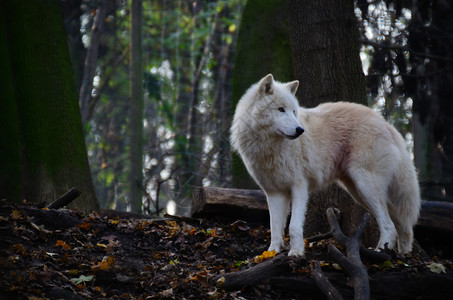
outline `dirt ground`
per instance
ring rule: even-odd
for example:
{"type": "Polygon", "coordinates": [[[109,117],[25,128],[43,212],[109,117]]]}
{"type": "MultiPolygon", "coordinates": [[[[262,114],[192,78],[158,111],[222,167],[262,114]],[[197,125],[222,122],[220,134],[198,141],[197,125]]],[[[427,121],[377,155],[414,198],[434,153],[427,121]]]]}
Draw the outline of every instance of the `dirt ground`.
{"type": "MultiPolygon", "coordinates": [[[[4,201],[0,204],[0,299],[325,299],[323,295],[313,283],[311,277],[312,260],[321,261],[322,270],[347,299],[353,296],[353,290],[346,274],[327,255],[326,244],[335,242],[331,239],[310,244],[307,250],[307,259],[288,274],[233,291],[226,291],[216,285],[216,279],[227,273],[250,268],[266,258],[260,256],[269,246],[270,233],[268,228],[238,220],[203,220],[170,218],[154,220],[109,218],[94,214],[87,215],[71,210],[46,210],[30,204],[18,206],[9,204],[4,201]]],[[[399,256],[393,253],[391,260],[379,263],[364,262],[368,269],[372,299],[453,299],[453,265],[451,260],[432,257],[399,256]],[[422,282],[426,283],[429,288],[423,287],[422,282]]]]}

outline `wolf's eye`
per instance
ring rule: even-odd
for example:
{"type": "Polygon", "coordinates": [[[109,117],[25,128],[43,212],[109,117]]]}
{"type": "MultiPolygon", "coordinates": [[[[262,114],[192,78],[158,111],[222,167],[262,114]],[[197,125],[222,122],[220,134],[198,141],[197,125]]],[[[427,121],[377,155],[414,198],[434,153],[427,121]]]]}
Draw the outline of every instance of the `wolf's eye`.
{"type": "Polygon", "coordinates": [[[281,112],[285,112],[285,109],[282,107],[278,107],[278,110],[281,112]]]}
{"type": "Polygon", "coordinates": [[[293,110],[293,113],[296,114],[296,110],[293,110]]]}

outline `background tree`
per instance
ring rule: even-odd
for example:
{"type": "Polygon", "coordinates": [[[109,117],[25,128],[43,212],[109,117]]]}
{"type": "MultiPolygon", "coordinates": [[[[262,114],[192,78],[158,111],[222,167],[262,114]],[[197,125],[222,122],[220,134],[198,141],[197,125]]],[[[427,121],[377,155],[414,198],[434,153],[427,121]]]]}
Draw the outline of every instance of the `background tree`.
{"type": "Polygon", "coordinates": [[[130,164],[129,177],[128,175],[129,185],[129,202],[131,206],[131,211],[139,214],[142,210],[142,205],[143,165],[143,113],[144,109],[143,88],[143,70],[142,47],[142,0],[132,0],[131,5],[131,54],[130,67],[131,101],[129,117],[130,141],[130,150],[129,154],[130,164]]]}
{"type": "MultiPolygon", "coordinates": [[[[235,42],[245,0],[187,1],[153,0],[143,2],[144,130],[144,211],[154,214],[162,211],[169,203],[178,206],[177,214],[186,212],[191,198],[190,190],[193,185],[211,185],[228,187],[245,179],[245,184],[254,184],[247,173],[235,164],[233,168],[236,176],[232,176],[228,136],[232,113],[232,98],[236,101],[250,85],[271,71],[281,81],[292,80],[292,59],[289,36],[287,1],[249,1],[243,16],[238,48],[235,42]],[[237,78],[233,83],[233,69],[237,78]]],[[[393,124],[406,138],[409,147],[415,142],[414,155],[416,160],[427,157],[416,166],[424,165],[425,172],[420,167],[426,195],[448,200],[448,179],[440,166],[448,167],[448,136],[437,129],[447,130],[446,114],[441,118],[443,111],[448,111],[447,102],[441,105],[436,102],[441,80],[433,80],[449,74],[447,48],[435,55],[434,44],[438,50],[449,45],[448,7],[443,7],[440,2],[376,1],[358,0],[354,11],[359,29],[359,40],[362,44],[360,55],[367,81],[366,102],[393,124]],[[427,121],[412,134],[412,105],[414,110],[427,113],[427,121]],[[422,134],[435,136],[437,142],[419,138],[422,134]],[[437,119],[436,127],[430,121],[437,119]]],[[[102,207],[124,210],[128,208],[129,185],[127,176],[130,166],[129,153],[130,65],[130,32],[131,20],[130,1],[114,1],[115,5],[107,15],[100,40],[91,93],[90,116],[85,127],[89,158],[93,177],[102,207]]],[[[72,55],[79,81],[99,5],[103,2],[95,0],[63,1],[72,55]]],[[[336,78],[330,87],[324,86],[323,100],[341,92],[342,98],[353,97],[354,91],[342,87],[355,88],[347,81],[356,71],[345,69],[338,74],[335,67],[315,80],[336,78]]],[[[308,53],[314,64],[306,65],[305,74],[327,72],[319,67],[314,54],[308,53]]],[[[316,15],[322,23],[335,22],[328,12],[316,15]]],[[[310,90],[312,86],[306,80],[300,91],[310,90]]],[[[310,100],[301,93],[305,106],[311,106],[310,100]]],[[[318,35],[319,43],[332,43],[327,39],[318,35]]],[[[303,53],[309,52],[308,45],[301,45],[303,53]]],[[[354,51],[347,44],[341,52],[354,51]]],[[[326,56],[326,64],[332,64],[332,56],[326,56]]],[[[310,14],[311,6],[306,6],[304,13],[310,14]]],[[[353,19],[343,20],[354,23],[353,19]]]]}
{"type": "Polygon", "coordinates": [[[10,195],[17,195],[17,186],[20,185],[21,197],[9,200],[16,201],[23,199],[35,202],[44,201],[51,202],[72,187],[77,187],[83,194],[71,205],[85,211],[99,210],[99,206],[92,185],[83,135],[75,85],[66,39],[61,8],[59,1],[43,1],[36,0],[27,2],[17,1],[1,1],[2,21],[1,33],[5,33],[2,38],[2,52],[7,55],[2,60],[6,68],[3,73],[13,76],[5,81],[11,84],[6,90],[7,100],[12,101],[7,106],[7,112],[14,114],[6,118],[7,128],[11,128],[11,133],[18,132],[18,140],[13,137],[10,150],[14,165],[7,161],[11,158],[2,155],[2,165],[6,165],[13,173],[15,190],[10,195]],[[18,167],[16,163],[20,164],[21,179],[19,184],[18,167]],[[20,154],[14,153],[19,148],[20,154]]]}
{"type": "Polygon", "coordinates": [[[108,15],[114,7],[114,2],[111,0],[99,0],[91,31],[91,35],[89,41],[89,45],[87,49],[80,89],[79,96],[79,102],[82,118],[82,123],[85,124],[88,120],[92,111],[92,99],[93,81],[96,71],[96,61],[98,57],[99,48],[101,36],[104,32],[104,28],[106,21],[108,15]]]}
{"type": "MultiPolygon", "coordinates": [[[[288,1],[269,0],[271,1],[249,0],[245,5],[241,20],[238,36],[235,59],[235,68],[233,80],[232,94],[233,102],[233,112],[238,101],[248,88],[267,74],[272,73],[275,79],[282,82],[293,80],[293,70],[291,62],[291,49],[289,45],[288,16],[288,1]]],[[[240,188],[257,188],[256,184],[248,173],[240,158],[237,154],[233,154],[232,166],[233,186],[240,188]]]]}
{"type": "Polygon", "coordinates": [[[452,136],[452,108],[450,97],[453,82],[452,57],[453,30],[451,19],[453,12],[452,4],[447,1],[379,1],[371,2],[358,0],[356,13],[360,21],[360,31],[364,57],[369,57],[365,61],[364,68],[367,75],[367,83],[369,94],[379,111],[405,135],[408,142],[413,142],[413,151],[415,164],[418,170],[424,199],[451,200],[452,176],[452,166],[453,148],[451,144],[452,136]]]}
{"type": "MultiPolygon", "coordinates": [[[[143,34],[144,100],[143,122],[144,126],[144,212],[159,213],[169,200],[179,208],[178,213],[187,212],[190,205],[192,185],[209,184],[227,186],[231,180],[230,167],[230,153],[228,149],[228,131],[231,115],[231,100],[232,54],[243,0],[225,1],[182,1],[155,0],[143,2],[143,34]]],[[[90,164],[101,206],[107,208],[125,209],[129,186],[125,170],[129,169],[129,143],[130,127],[126,112],[130,109],[129,96],[129,54],[131,15],[128,3],[124,1],[117,1],[115,10],[107,16],[102,37],[99,42],[99,50],[93,81],[91,113],[85,128],[90,164]]],[[[99,3],[93,0],[85,0],[81,2],[80,31],[84,48],[88,47],[95,16],[99,3]]],[[[68,15],[67,26],[77,23],[68,15]]],[[[71,43],[77,49],[80,45],[71,43]]]]}
{"type": "MultiPolygon", "coordinates": [[[[301,105],[308,108],[316,106],[324,102],[346,101],[360,103],[366,106],[366,87],[359,54],[360,49],[356,19],[354,13],[354,1],[350,0],[335,1],[291,0],[289,7],[291,48],[295,78],[299,80],[300,84],[297,95],[301,105]]],[[[307,234],[328,231],[325,214],[327,207],[334,206],[345,212],[342,216],[342,227],[348,234],[354,232],[363,216],[364,209],[354,202],[345,191],[335,185],[311,195],[308,209],[306,227],[307,234]]],[[[376,237],[371,237],[368,233],[368,241],[375,242],[376,237]]]]}

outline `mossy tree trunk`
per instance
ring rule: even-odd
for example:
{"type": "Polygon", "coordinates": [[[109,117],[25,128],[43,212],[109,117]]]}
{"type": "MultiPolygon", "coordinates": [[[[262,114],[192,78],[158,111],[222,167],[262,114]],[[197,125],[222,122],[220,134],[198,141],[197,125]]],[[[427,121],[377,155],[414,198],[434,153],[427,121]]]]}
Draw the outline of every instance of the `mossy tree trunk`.
{"type": "Polygon", "coordinates": [[[19,127],[15,97],[13,76],[7,43],[6,28],[6,22],[3,16],[3,6],[0,6],[0,89],[1,93],[0,102],[0,199],[19,199],[21,192],[21,178],[19,132],[19,127]]]}
{"type": "Polygon", "coordinates": [[[5,1],[0,2],[2,18],[0,37],[2,56],[2,75],[6,81],[2,82],[7,88],[5,103],[2,103],[2,115],[10,114],[6,120],[7,124],[5,132],[11,134],[16,132],[18,139],[14,138],[1,142],[8,142],[7,149],[12,158],[2,155],[0,165],[7,165],[14,176],[12,184],[16,187],[7,196],[12,201],[52,201],[72,187],[78,188],[83,194],[70,205],[84,211],[99,210],[99,205],[92,185],[81,121],[76,88],[69,55],[60,2],[56,0],[5,1]],[[7,111],[3,110],[7,101],[7,111]],[[16,192],[20,186],[20,193],[16,192]]]}
{"type": "MultiPolygon", "coordinates": [[[[287,9],[288,1],[274,0],[248,0],[244,8],[239,29],[235,56],[234,61],[235,68],[233,78],[233,89],[232,94],[233,112],[240,98],[250,86],[258,81],[267,74],[272,73],[277,80],[283,82],[293,80],[293,71],[291,59],[291,51],[289,43],[288,17],[288,11],[287,9]]],[[[256,188],[257,186],[248,173],[239,156],[233,152],[232,170],[233,180],[233,186],[239,188],[256,188]]]]}
{"type": "MultiPolygon", "coordinates": [[[[365,80],[359,55],[360,47],[353,0],[331,0],[327,1],[305,0],[290,0],[289,10],[291,47],[295,78],[300,81],[297,97],[303,107],[314,107],[324,102],[346,101],[360,103],[366,105],[366,89],[365,80]]],[[[337,186],[333,186],[325,190],[311,195],[305,228],[307,234],[328,230],[327,222],[325,216],[326,209],[331,206],[338,207],[342,213],[342,227],[347,234],[354,232],[363,216],[364,209],[354,202],[347,193],[337,186]]],[[[378,230],[373,230],[370,226],[364,239],[366,243],[372,244],[376,242],[378,230]]]]}

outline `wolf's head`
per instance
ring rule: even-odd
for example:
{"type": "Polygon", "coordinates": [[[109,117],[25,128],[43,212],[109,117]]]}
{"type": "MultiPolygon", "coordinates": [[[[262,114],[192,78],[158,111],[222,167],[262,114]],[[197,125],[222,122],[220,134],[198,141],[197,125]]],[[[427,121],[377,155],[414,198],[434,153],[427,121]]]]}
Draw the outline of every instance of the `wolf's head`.
{"type": "Polygon", "coordinates": [[[300,136],[304,131],[297,118],[299,107],[298,101],[295,96],[299,83],[298,81],[294,81],[287,83],[281,83],[274,80],[272,73],[263,78],[255,85],[251,89],[254,94],[249,101],[253,101],[249,107],[250,116],[254,125],[254,130],[262,130],[271,135],[277,135],[285,137],[289,139],[294,139],[300,136]]]}

